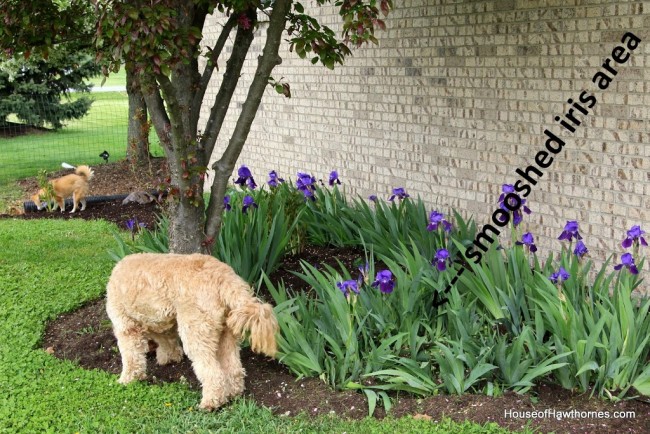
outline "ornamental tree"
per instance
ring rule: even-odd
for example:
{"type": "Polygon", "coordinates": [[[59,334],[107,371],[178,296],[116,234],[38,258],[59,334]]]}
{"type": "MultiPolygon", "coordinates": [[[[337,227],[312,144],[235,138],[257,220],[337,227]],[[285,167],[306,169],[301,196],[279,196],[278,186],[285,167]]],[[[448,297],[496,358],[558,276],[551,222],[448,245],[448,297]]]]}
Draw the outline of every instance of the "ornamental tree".
{"type": "MultiPolygon", "coordinates": [[[[94,41],[99,60],[110,65],[109,69],[115,71],[123,65],[129,73],[139,79],[150,118],[168,160],[170,175],[168,191],[170,199],[170,250],[179,253],[209,251],[217,236],[221,224],[224,198],[229,180],[246,140],[266,87],[270,85],[286,96],[290,96],[289,84],[275,82],[271,75],[274,67],[281,63],[280,48],[282,39],[287,38],[290,43],[289,50],[301,57],[331,69],[351,54],[350,47],[357,47],[367,42],[376,43],[375,30],[385,26],[382,19],[392,7],[391,0],[339,0],[335,2],[343,23],[343,33],[338,35],[306,13],[302,4],[293,0],[94,0],[96,21],[94,41]],[[227,139],[219,136],[233,94],[237,88],[243,65],[261,21],[268,21],[263,48],[258,57],[256,71],[231,136],[227,139]],[[217,138],[228,143],[226,149],[211,167],[214,171],[207,206],[204,202],[204,181],[217,138]],[[199,118],[207,88],[215,71],[220,73],[217,96],[210,104],[209,116],[203,125],[199,125],[199,118]],[[221,17],[220,33],[213,46],[203,46],[202,41],[206,18],[213,13],[221,17]],[[198,62],[202,55],[206,62],[198,62]]],[[[329,4],[332,0],[315,0],[318,6],[329,4]]],[[[75,4],[78,0],[58,0],[75,4]]]]}

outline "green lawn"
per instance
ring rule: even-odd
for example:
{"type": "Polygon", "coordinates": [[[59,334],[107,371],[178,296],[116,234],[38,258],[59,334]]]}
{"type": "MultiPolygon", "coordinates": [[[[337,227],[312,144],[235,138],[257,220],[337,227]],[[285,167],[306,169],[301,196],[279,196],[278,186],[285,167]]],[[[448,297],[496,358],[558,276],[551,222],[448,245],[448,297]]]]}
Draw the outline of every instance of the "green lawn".
{"type": "MultiPolygon", "coordinates": [[[[199,393],[179,384],[153,385],[139,383],[124,387],[117,384],[117,376],[101,371],[79,369],[73,362],[58,360],[41,349],[42,336],[47,322],[61,313],[75,309],[85,302],[102,296],[112,265],[105,251],[114,244],[110,231],[115,227],[102,221],[62,220],[0,220],[0,305],[0,433],[187,433],[205,433],[210,432],[243,433],[345,432],[368,433],[509,433],[494,425],[483,427],[472,423],[458,424],[445,421],[439,424],[411,419],[377,421],[373,419],[351,422],[331,417],[314,419],[307,417],[291,418],[274,416],[267,410],[248,400],[240,399],[215,414],[195,410],[200,398],[199,393]]],[[[360,403],[365,399],[359,394],[360,403]]]]}
{"type": "Polygon", "coordinates": [[[124,68],[122,68],[116,73],[112,73],[107,77],[105,81],[102,86],[102,80],[105,78],[101,75],[88,81],[93,84],[95,88],[107,87],[122,86],[126,86],[126,73],[124,68]]]}
{"type": "Polygon", "coordinates": [[[114,159],[124,158],[126,150],[126,142],[128,103],[125,92],[93,93],[94,102],[87,116],[81,119],[68,122],[66,126],[60,130],[0,139],[0,182],[12,179],[34,176],[40,170],[58,170],[63,161],[73,164],[97,164],[103,160],[98,155],[106,149],[114,159]]]}

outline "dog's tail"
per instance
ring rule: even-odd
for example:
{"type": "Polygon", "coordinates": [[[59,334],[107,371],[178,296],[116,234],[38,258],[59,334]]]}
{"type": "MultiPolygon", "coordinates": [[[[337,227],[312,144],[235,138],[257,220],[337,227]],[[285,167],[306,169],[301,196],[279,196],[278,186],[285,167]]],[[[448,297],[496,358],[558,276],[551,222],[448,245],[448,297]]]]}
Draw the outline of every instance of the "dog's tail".
{"type": "Polygon", "coordinates": [[[275,336],[279,328],[272,306],[267,303],[263,303],[258,299],[248,295],[247,299],[239,298],[240,303],[230,311],[226,321],[227,327],[232,331],[234,335],[240,337],[246,332],[250,332],[250,339],[251,349],[255,352],[262,353],[274,358],[277,351],[277,346],[275,336]]]}
{"type": "Polygon", "coordinates": [[[93,170],[88,166],[86,165],[81,165],[76,168],[75,171],[76,174],[83,177],[88,181],[88,180],[93,179],[92,178],[94,174],[93,170]]]}

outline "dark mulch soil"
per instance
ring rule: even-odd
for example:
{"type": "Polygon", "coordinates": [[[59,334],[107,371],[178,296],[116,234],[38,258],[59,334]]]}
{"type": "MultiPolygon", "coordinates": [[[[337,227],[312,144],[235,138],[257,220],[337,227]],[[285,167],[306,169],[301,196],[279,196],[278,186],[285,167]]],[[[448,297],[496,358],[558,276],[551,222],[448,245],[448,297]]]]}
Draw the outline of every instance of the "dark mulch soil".
{"type": "MultiPolygon", "coordinates": [[[[107,196],[121,194],[127,194],[136,191],[146,191],[155,190],[163,182],[167,175],[166,159],[162,158],[152,158],[149,162],[138,168],[134,168],[125,160],[114,163],[102,164],[92,167],[94,174],[89,186],[91,196],[107,196]]],[[[28,197],[39,189],[36,178],[28,178],[17,182],[26,192],[26,201],[28,197]]],[[[63,169],[48,175],[49,180],[71,173],[70,169],[63,169]]]]}
{"type": "MultiPolygon", "coordinates": [[[[161,212],[160,206],[155,201],[148,204],[139,204],[132,202],[122,205],[122,199],[109,200],[99,199],[118,195],[125,195],[138,191],[156,191],[167,175],[166,163],[164,158],[152,158],[149,163],[136,170],[125,161],[114,163],[93,166],[94,175],[89,184],[90,196],[85,210],[71,213],[71,206],[67,206],[66,212],[48,212],[47,210],[26,212],[22,202],[14,205],[13,210],[19,210],[10,216],[14,218],[29,219],[47,218],[54,219],[104,219],[115,223],[122,228],[127,221],[133,219],[149,228],[154,227],[157,217],[161,212]]],[[[25,192],[23,200],[26,202],[30,201],[30,196],[40,189],[36,178],[28,178],[17,182],[25,192]]],[[[53,179],[71,173],[71,170],[64,169],[51,174],[48,178],[53,179]]],[[[0,215],[0,217],[9,217],[6,215],[0,215]]]]}
{"type": "Polygon", "coordinates": [[[121,200],[112,200],[104,202],[89,204],[84,211],[78,211],[74,213],[70,213],[71,208],[69,208],[63,213],[59,211],[49,212],[45,210],[26,213],[11,217],[23,219],[83,219],[88,220],[101,218],[115,223],[119,226],[123,228],[128,220],[134,219],[139,223],[143,223],[149,228],[154,228],[157,216],[160,211],[159,206],[154,202],[142,205],[135,203],[130,203],[123,205],[121,200]]]}
{"type": "MultiPolygon", "coordinates": [[[[543,385],[524,396],[510,392],[496,398],[479,395],[450,396],[442,395],[421,399],[401,395],[395,397],[391,414],[395,416],[411,415],[436,421],[446,416],[458,421],[469,420],[480,423],[493,422],[511,429],[520,429],[528,424],[543,432],[572,433],[650,433],[650,403],[633,399],[615,403],[573,393],[554,385],[543,385]],[[557,418],[551,416],[530,421],[505,416],[507,410],[518,412],[547,409],[553,411],[606,411],[613,415],[614,411],[634,411],[636,417],[623,419],[605,418],[557,418]]],[[[362,418],[368,413],[364,395],[350,391],[334,391],[318,379],[312,378],[296,380],[282,364],[244,349],[241,356],[247,372],[245,393],[261,405],[271,408],[276,414],[293,415],[303,412],[313,415],[334,413],[348,418],[362,418]]],[[[102,369],[117,375],[121,369],[121,360],[106,312],[104,299],[100,299],[59,317],[48,324],[43,341],[43,349],[59,358],[73,360],[85,369],[102,369]]],[[[273,281],[283,280],[286,286],[296,290],[310,290],[290,271],[301,271],[298,260],[302,259],[320,267],[324,262],[336,267],[335,258],[339,258],[348,268],[355,267],[362,261],[363,255],[354,249],[340,249],[311,247],[297,256],[288,257],[271,277],[273,281]]],[[[154,188],[160,175],[159,169],[152,170],[144,177],[137,177],[122,163],[102,165],[96,168],[95,194],[109,195],[154,188]],[[106,184],[99,179],[110,179],[106,184]]],[[[89,204],[86,211],[65,218],[106,218],[119,223],[135,217],[144,222],[153,222],[157,207],[134,205],[124,207],[116,204],[101,206],[89,204]]],[[[149,381],[153,383],[168,382],[186,382],[191,389],[201,390],[187,357],[179,363],[161,367],[156,365],[152,351],[149,355],[149,381]]],[[[56,218],[50,213],[35,213],[22,218],[56,218]]],[[[375,416],[384,417],[384,412],[379,408],[375,416]]]]}

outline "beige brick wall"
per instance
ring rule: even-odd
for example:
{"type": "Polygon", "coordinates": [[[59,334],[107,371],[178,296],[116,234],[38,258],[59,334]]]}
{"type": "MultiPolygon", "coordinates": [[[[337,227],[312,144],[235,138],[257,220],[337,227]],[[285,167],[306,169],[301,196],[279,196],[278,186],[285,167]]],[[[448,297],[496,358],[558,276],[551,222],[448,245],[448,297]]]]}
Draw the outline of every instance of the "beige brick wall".
{"type": "MultiPolygon", "coordinates": [[[[281,176],[295,178],[296,171],[307,171],[325,180],[331,169],[337,169],[349,195],[388,197],[393,187],[404,186],[411,195],[420,195],[435,208],[447,213],[453,208],[475,217],[479,226],[488,223],[503,183],[513,184],[519,178],[514,171],[534,163],[534,155],[544,147],[544,129],[552,130],[567,143],[527,198],[533,214],[526,217],[524,226],[535,234],[542,252],[560,245],[555,241],[567,220],[578,219],[593,257],[599,258],[618,251],[626,229],[637,223],[650,230],[650,2],[591,0],[407,0],[394,2],[396,7],[387,21],[387,30],[378,34],[380,45],[358,49],[345,65],[330,71],[288,52],[287,46],[280,53],[284,61],[272,74],[291,84],[292,98],[288,99],[268,89],[239,163],[249,165],[259,183],[266,181],[268,171],[276,169],[281,176]],[[614,65],[618,72],[608,89],[600,90],[591,80],[627,30],[643,40],[624,65],[614,65]],[[573,135],[565,131],[552,119],[570,109],[567,98],[577,99],[583,89],[594,95],[598,101],[589,115],[576,114],[582,123],[573,135]]],[[[216,151],[224,148],[245,94],[242,90],[237,96],[216,151]]],[[[317,9],[325,23],[340,33],[335,8],[317,9]]],[[[258,52],[251,54],[242,82],[249,83],[258,52]]],[[[253,44],[260,49],[262,37],[253,44]]]]}

